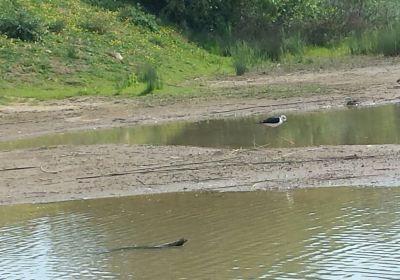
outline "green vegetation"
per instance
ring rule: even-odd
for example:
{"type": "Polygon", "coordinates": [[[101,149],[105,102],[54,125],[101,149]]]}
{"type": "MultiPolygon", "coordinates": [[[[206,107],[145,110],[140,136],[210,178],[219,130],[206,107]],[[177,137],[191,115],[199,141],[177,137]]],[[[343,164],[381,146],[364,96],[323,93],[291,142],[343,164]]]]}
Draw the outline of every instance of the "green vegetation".
{"type": "Polygon", "coordinates": [[[349,47],[352,54],[359,54],[366,55],[371,54],[375,55],[380,54],[386,56],[395,56],[400,55],[400,21],[394,25],[385,27],[379,29],[366,32],[358,36],[354,36],[349,39],[349,47]]]}
{"type": "Polygon", "coordinates": [[[80,26],[83,29],[90,32],[100,34],[98,35],[103,35],[107,33],[109,30],[108,21],[105,19],[97,17],[93,17],[95,18],[90,18],[82,22],[80,26]]]}
{"type": "Polygon", "coordinates": [[[254,49],[260,60],[280,61],[289,54],[301,59],[305,49],[312,47],[336,49],[346,43],[348,54],[381,54],[387,56],[399,55],[400,51],[398,45],[400,33],[400,6],[396,0],[306,0],[302,1],[294,0],[233,0],[229,1],[211,0],[188,1],[184,0],[165,0],[163,1],[140,1],[159,15],[181,27],[192,39],[197,41],[204,47],[221,55],[232,55],[234,59],[234,65],[238,74],[243,74],[246,70],[246,58],[237,56],[238,52],[235,46],[236,42],[246,42],[247,46],[254,49]]]}
{"type": "Polygon", "coordinates": [[[22,1],[14,0],[0,1],[0,9],[5,12],[0,15],[0,86],[1,100],[9,100],[9,98],[33,98],[41,100],[84,95],[118,95],[134,96],[151,93],[164,94],[177,94],[194,92],[193,88],[183,82],[202,76],[212,76],[218,74],[233,73],[230,59],[212,54],[190,42],[171,27],[156,22],[154,16],[147,14],[136,5],[116,9],[106,9],[82,0],[63,1],[59,0],[45,0],[41,1],[29,0],[22,1]],[[142,20],[133,21],[129,16],[135,16],[133,10],[141,12],[142,20]],[[137,77],[134,83],[131,78],[133,74],[137,77]],[[20,30],[18,34],[10,32],[20,30]],[[142,65],[152,65],[146,68],[142,65]],[[148,22],[144,19],[148,16],[148,22]]]}
{"type": "Polygon", "coordinates": [[[329,47],[355,34],[359,35],[371,29],[386,27],[399,20],[400,6],[397,0],[292,0],[202,0],[196,1],[178,0],[150,1],[139,1],[160,16],[178,25],[190,36],[206,47],[211,45],[214,50],[226,50],[225,45],[239,40],[245,41],[259,49],[264,56],[274,60],[279,60],[282,54],[288,51],[297,51],[301,45],[329,47]],[[214,46],[218,43],[222,44],[219,48],[214,46]],[[211,40],[215,44],[210,44],[211,40]],[[198,34],[206,34],[202,36],[198,34]]]}
{"type": "Polygon", "coordinates": [[[257,55],[254,49],[255,48],[250,47],[245,41],[238,41],[230,50],[233,60],[234,67],[237,75],[243,75],[248,71],[250,67],[256,63],[257,55]]]}
{"type": "Polygon", "coordinates": [[[49,31],[55,33],[59,33],[64,30],[65,26],[66,26],[66,22],[65,21],[61,19],[62,20],[55,20],[55,21],[50,23],[48,27],[49,31]]]}
{"type": "Polygon", "coordinates": [[[137,72],[138,80],[138,81],[146,84],[146,88],[141,92],[141,95],[145,95],[153,92],[154,90],[163,88],[162,87],[162,81],[160,76],[158,72],[154,66],[149,64],[144,64],[139,67],[137,72]]]}
{"type": "Polygon", "coordinates": [[[386,56],[392,56],[399,55],[400,53],[400,23],[397,23],[396,25],[382,30],[378,33],[375,53],[380,53],[385,55],[386,56]]]}
{"type": "Polygon", "coordinates": [[[0,19],[0,85],[1,100],[17,97],[32,97],[38,99],[62,98],[79,95],[123,95],[136,96],[148,94],[191,94],[199,91],[193,80],[200,77],[234,73],[242,75],[254,68],[277,64],[291,66],[297,64],[306,65],[317,64],[324,58],[332,59],[352,55],[379,55],[392,56],[400,54],[400,6],[396,0],[334,0],[201,0],[197,1],[177,0],[72,0],[68,1],[56,0],[1,0],[0,5],[1,12],[0,19]]]}
{"type": "Polygon", "coordinates": [[[123,20],[127,21],[139,27],[146,28],[154,32],[159,31],[159,26],[154,15],[148,14],[144,12],[142,7],[139,4],[135,6],[126,6],[122,8],[121,9],[119,13],[119,18],[123,20]]]}
{"type": "Polygon", "coordinates": [[[31,13],[17,2],[11,1],[4,1],[0,7],[2,11],[0,18],[0,33],[4,34],[11,38],[19,39],[25,41],[39,41],[44,33],[44,29],[40,22],[40,18],[35,15],[31,13]]]}

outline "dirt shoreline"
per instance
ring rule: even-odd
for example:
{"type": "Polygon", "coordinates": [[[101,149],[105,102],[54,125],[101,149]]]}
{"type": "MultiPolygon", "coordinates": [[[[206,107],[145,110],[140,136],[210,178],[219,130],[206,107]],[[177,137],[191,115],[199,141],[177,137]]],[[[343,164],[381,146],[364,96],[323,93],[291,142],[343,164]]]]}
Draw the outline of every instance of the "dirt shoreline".
{"type": "Polygon", "coordinates": [[[95,198],[188,191],[245,191],[307,187],[350,186],[397,186],[400,178],[400,145],[348,146],[332,146],[307,148],[259,150],[233,150],[185,147],[107,145],[75,147],[60,147],[48,149],[10,151],[0,153],[1,170],[0,185],[0,204],[36,203],[95,198]]]}
{"type": "Polygon", "coordinates": [[[270,114],[291,111],[301,111],[322,110],[332,108],[339,108],[345,106],[345,97],[359,98],[360,106],[375,105],[400,102],[400,86],[396,81],[400,76],[400,63],[393,63],[389,60],[386,64],[382,64],[355,69],[314,72],[299,72],[283,74],[265,75],[253,75],[237,78],[229,78],[203,82],[209,92],[224,93],[199,97],[179,99],[175,98],[131,99],[95,97],[86,97],[56,101],[43,102],[35,105],[18,103],[4,106],[0,105],[0,141],[5,141],[58,132],[87,129],[149,124],[185,120],[193,121],[260,114],[270,114]],[[266,88],[272,87],[276,90],[286,91],[296,96],[283,98],[265,92],[266,88]],[[290,92],[302,88],[303,92],[290,92]]]}
{"type": "MultiPolygon", "coordinates": [[[[400,186],[400,145],[318,147],[308,148],[257,150],[232,150],[186,147],[106,145],[74,147],[60,147],[45,149],[32,149],[0,152],[0,204],[33,203],[180,191],[240,191],[305,187],[344,186],[400,186]]],[[[81,99],[44,102],[38,105],[26,104],[13,104],[0,107],[0,142],[63,131],[144,124],[181,120],[199,120],[257,114],[270,114],[279,112],[319,110],[344,107],[347,96],[359,99],[361,106],[400,102],[400,90],[396,82],[400,75],[400,66],[390,63],[348,70],[339,70],[314,73],[294,73],[278,75],[252,75],[242,78],[208,81],[207,86],[210,90],[228,92],[233,94],[203,98],[186,98],[180,101],[160,99],[148,100],[86,97],[81,99]],[[257,94],[253,96],[238,95],[234,93],[251,89],[261,93],[265,84],[293,88],[310,85],[312,90],[296,97],[278,98],[257,94]],[[323,84],[323,92],[314,85],[323,84]]]]}

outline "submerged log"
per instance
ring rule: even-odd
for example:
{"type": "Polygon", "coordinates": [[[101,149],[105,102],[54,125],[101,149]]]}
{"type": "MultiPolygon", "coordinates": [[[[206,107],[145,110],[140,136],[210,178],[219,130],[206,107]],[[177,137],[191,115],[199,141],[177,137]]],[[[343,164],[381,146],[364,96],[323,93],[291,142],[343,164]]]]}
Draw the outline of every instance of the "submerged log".
{"type": "Polygon", "coordinates": [[[139,249],[156,249],[169,248],[180,247],[184,245],[188,240],[184,238],[182,238],[172,242],[169,242],[157,245],[150,245],[146,246],[140,245],[135,245],[127,247],[115,248],[101,253],[110,253],[120,251],[130,250],[139,249]]]}

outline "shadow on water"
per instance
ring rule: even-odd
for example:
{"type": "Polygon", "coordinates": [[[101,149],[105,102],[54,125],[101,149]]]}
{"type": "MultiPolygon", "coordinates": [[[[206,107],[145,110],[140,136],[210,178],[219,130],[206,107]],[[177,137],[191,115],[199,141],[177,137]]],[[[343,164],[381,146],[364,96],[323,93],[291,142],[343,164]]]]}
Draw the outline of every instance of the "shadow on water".
{"type": "Polygon", "coordinates": [[[0,278],[9,280],[20,279],[252,279],[400,279],[400,188],[330,188],[326,189],[311,189],[282,192],[275,191],[240,193],[189,193],[171,194],[36,205],[0,206],[0,278]],[[108,254],[95,253],[112,248],[169,241],[184,236],[190,240],[184,247],[170,250],[139,250],[119,251],[108,254]]]}
{"type": "Polygon", "coordinates": [[[237,148],[246,148],[262,146],[270,148],[318,146],[316,145],[400,144],[400,105],[388,105],[383,106],[337,110],[329,110],[319,112],[288,114],[288,122],[277,128],[266,127],[258,123],[264,116],[234,119],[224,119],[196,122],[178,122],[160,125],[153,125],[84,131],[80,132],[54,134],[30,139],[0,143],[0,149],[9,149],[61,145],[120,144],[187,145],[191,146],[237,148]]]}

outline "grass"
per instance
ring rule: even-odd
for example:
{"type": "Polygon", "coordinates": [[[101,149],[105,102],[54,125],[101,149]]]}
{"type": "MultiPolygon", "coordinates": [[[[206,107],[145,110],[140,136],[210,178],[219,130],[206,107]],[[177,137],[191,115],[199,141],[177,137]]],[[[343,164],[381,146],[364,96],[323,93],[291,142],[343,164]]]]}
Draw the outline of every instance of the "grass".
{"type": "MultiPolygon", "coordinates": [[[[172,28],[164,25],[157,25],[157,29],[139,27],[140,23],[120,19],[120,10],[110,10],[90,5],[87,1],[79,0],[64,1],[60,0],[47,0],[41,1],[27,0],[18,2],[30,14],[41,19],[48,30],[38,42],[32,42],[9,38],[5,34],[0,34],[0,74],[2,78],[0,93],[3,99],[10,97],[34,98],[44,100],[84,95],[96,95],[109,96],[117,94],[129,96],[138,96],[146,89],[161,95],[173,94],[177,91],[192,91],[191,85],[185,82],[204,76],[209,77],[219,74],[233,73],[230,59],[211,54],[188,41],[172,28]],[[119,88],[115,82],[136,72],[140,65],[153,65],[157,71],[157,77],[162,77],[163,85],[162,89],[157,83],[158,78],[149,84],[149,77],[119,88]],[[108,55],[112,52],[119,52],[123,58],[122,62],[108,55]]],[[[145,21],[145,13],[141,12],[142,20],[145,21]]]]}
{"type": "Polygon", "coordinates": [[[141,95],[146,95],[151,93],[155,91],[154,90],[163,88],[162,87],[162,79],[156,68],[153,65],[149,64],[144,64],[139,67],[137,71],[137,77],[138,77],[137,81],[142,83],[146,85],[145,89],[141,92],[141,95]]]}
{"type": "Polygon", "coordinates": [[[382,54],[386,56],[395,56],[400,55],[400,23],[397,23],[392,26],[382,30],[378,32],[376,46],[376,53],[378,53],[382,54]]]}
{"type": "Polygon", "coordinates": [[[355,35],[349,38],[348,39],[347,43],[349,47],[350,53],[353,55],[367,55],[372,53],[376,51],[377,45],[377,40],[378,40],[376,31],[371,31],[363,34],[357,35],[355,35]]]}
{"type": "Polygon", "coordinates": [[[400,55],[400,21],[389,26],[382,28],[378,30],[371,30],[348,39],[348,43],[351,53],[357,55],[361,54],[364,55],[372,55],[396,56],[400,55]]]}
{"type": "Polygon", "coordinates": [[[245,74],[257,61],[257,50],[256,50],[251,46],[247,43],[243,41],[239,41],[234,45],[232,46],[230,51],[233,58],[233,65],[235,69],[236,75],[240,76],[245,74]]]}
{"type": "MultiPolygon", "coordinates": [[[[232,42],[226,42],[223,53],[233,55],[230,58],[211,53],[190,42],[177,31],[144,11],[142,7],[135,5],[130,6],[116,5],[114,0],[72,0],[68,1],[56,0],[12,0],[19,3],[24,16],[17,15],[23,23],[33,21],[36,25],[30,26],[26,24],[27,28],[36,28],[37,35],[33,40],[17,39],[4,32],[0,36],[0,103],[5,103],[16,98],[31,98],[39,100],[59,99],[84,95],[119,96],[138,96],[150,93],[161,96],[191,96],[206,93],[196,81],[200,77],[213,77],[217,75],[232,74],[243,75],[249,71],[271,72],[278,68],[287,71],[306,69],[318,70],[329,65],[337,65],[352,55],[367,54],[382,54],[390,56],[399,54],[400,23],[380,32],[372,31],[361,36],[348,38],[336,46],[324,47],[306,46],[299,34],[295,34],[283,39],[274,50],[277,54],[271,53],[270,58],[261,56],[261,46],[239,42],[229,48],[232,42]],[[110,53],[118,53],[122,55],[122,60],[115,59],[110,53]],[[279,61],[271,62],[279,57],[279,61]]],[[[2,14],[0,20],[7,17],[6,23],[12,22],[13,16],[2,14]]],[[[270,43],[267,37],[264,48],[270,43]]],[[[11,3],[10,0],[5,0],[0,3],[11,3]]],[[[269,92],[280,92],[278,89],[269,92]]]]}
{"type": "Polygon", "coordinates": [[[7,0],[3,0],[0,4],[0,9],[3,11],[0,15],[0,32],[4,34],[10,38],[18,39],[24,41],[29,41],[33,42],[41,40],[42,36],[45,31],[43,25],[42,27],[41,18],[35,14],[30,12],[27,8],[21,5],[16,1],[7,0]]]}
{"type": "Polygon", "coordinates": [[[266,97],[270,99],[281,99],[295,97],[307,97],[324,94],[331,92],[329,88],[325,86],[320,84],[310,83],[304,83],[300,84],[282,85],[277,84],[267,85],[258,85],[242,87],[233,87],[228,89],[224,89],[224,92],[219,91],[215,91],[207,94],[223,96],[239,96],[243,97],[264,98],[266,97]]]}

